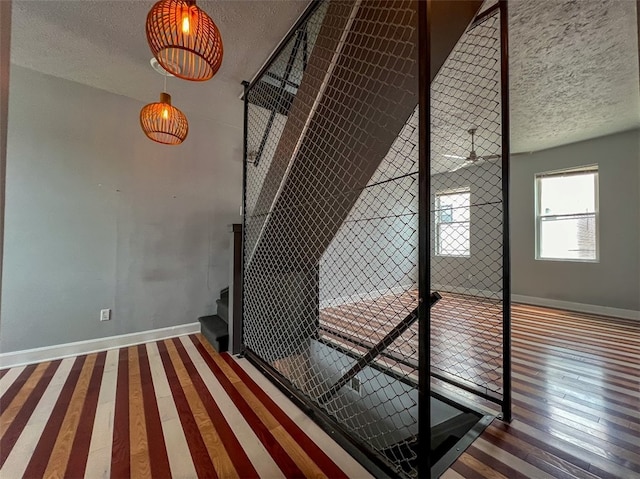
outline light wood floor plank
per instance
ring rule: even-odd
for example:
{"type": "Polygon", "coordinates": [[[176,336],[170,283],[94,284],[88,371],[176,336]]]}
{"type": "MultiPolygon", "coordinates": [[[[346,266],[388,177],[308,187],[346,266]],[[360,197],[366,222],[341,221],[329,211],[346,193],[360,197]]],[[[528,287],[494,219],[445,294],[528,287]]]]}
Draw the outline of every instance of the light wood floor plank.
{"type": "Polygon", "coordinates": [[[185,436],[164,370],[157,347],[155,343],[148,343],[147,349],[152,377],[159,409],[171,472],[172,476],[176,478],[195,478],[197,475],[185,436]]]}
{"type": "Polygon", "coordinates": [[[118,350],[113,349],[107,352],[104,371],[101,383],[96,414],[89,450],[89,454],[85,471],[85,479],[101,478],[105,479],[110,477],[111,455],[116,389],[118,357],[118,350]]]}
{"type": "Polygon", "coordinates": [[[129,423],[130,445],[130,458],[131,476],[137,478],[151,478],[151,470],[144,407],[142,393],[138,352],[136,347],[128,347],[129,361],[129,423]]]}

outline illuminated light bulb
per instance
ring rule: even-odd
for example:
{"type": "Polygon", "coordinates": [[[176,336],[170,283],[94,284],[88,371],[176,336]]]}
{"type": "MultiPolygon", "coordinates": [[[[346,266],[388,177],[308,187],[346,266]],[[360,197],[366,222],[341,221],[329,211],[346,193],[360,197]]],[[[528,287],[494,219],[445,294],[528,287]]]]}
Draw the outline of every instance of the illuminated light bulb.
{"type": "Polygon", "coordinates": [[[185,35],[190,33],[190,22],[188,9],[187,11],[183,13],[181,26],[182,24],[182,31],[185,35]]]}
{"type": "Polygon", "coordinates": [[[169,110],[166,108],[164,108],[162,112],[162,116],[165,120],[169,119],[169,110]]]}

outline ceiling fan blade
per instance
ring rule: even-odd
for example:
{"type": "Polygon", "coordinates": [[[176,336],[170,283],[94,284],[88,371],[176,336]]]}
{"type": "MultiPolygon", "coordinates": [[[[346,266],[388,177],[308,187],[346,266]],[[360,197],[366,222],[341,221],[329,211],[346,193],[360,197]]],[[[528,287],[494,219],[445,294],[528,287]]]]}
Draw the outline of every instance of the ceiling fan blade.
{"type": "Polygon", "coordinates": [[[482,159],[486,161],[491,161],[496,160],[501,158],[501,155],[490,155],[486,156],[482,156],[478,158],[481,159],[482,159]]]}
{"type": "Polygon", "coordinates": [[[446,154],[442,156],[449,158],[455,159],[459,159],[466,160],[469,158],[467,157],[460,156],[456,155],[446,155],[446,154]]]}
{"type": "Polygon", "coordinates": [[[463,169],[475,163],[468,160],[449,171],[451,172],[455,172],[462,169],[463,169]]]}

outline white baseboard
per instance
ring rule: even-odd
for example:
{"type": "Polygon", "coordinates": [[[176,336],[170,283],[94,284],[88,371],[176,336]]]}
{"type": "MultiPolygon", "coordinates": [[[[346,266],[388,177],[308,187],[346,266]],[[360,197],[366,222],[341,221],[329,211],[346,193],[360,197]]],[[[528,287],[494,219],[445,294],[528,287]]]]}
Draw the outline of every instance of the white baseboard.
{"type": "Polygon", "coordinates": [[[73,356],[129,346],[183,335],[192,334],[200,331],[200,323],[196,322],[187,324],[146,331],[75,342],[5,353],[0,353],[0,369],[18,366],[73,356]]]}
{"type": "Polygon", "coordinates": [[[588,313],[625,319],[640,320],[640,311],[630,310],[603,306],[563,301],[559,300],[518,295],[515,294],[511,296],[513,302],[563,309],[572,311],[588,313]]]}
{"type": "Polygon", "coordinates": [[[391,294],[398,295],[408,291],[417,289],[417,285],[412,283],[412,284],[397,286],[393,288],[372,291],[370,292],[360,293],[349,296],[338,297],[320,301],[319,306],[320,309],[364,301],[376,299],[382,296],[391,294]]]}

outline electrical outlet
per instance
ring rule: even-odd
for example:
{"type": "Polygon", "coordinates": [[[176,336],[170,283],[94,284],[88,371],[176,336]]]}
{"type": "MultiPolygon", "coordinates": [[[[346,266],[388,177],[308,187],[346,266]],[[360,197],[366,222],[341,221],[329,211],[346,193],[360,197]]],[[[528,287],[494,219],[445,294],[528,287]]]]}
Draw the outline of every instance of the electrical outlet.
{"type": "Polygon", "coordinates": [[[109,321],[111,318],[111,310],[109,309],[102,309],[100,312],[100,321],[109,321]]]}

